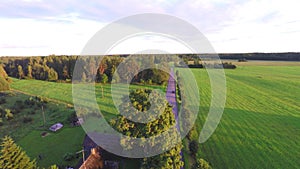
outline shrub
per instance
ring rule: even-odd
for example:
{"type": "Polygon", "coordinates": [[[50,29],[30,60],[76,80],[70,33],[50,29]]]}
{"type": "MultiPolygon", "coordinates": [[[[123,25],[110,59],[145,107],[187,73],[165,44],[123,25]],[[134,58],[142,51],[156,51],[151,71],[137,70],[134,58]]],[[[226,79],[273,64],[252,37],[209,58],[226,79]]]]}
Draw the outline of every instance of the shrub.
{"type": "Polygon", "coordinates": [[[74,123],[78,121],[78,119],[76,113],[77,112],[72,112],[68,117],[67,122],[70,123],[74,123]]]}
{"type": "Polygon", "coordinates": [[[194,125],[189,132],[188,131],[187,138],[190,140],[196,140],[198,137],[198,133],[194,125]]]}
{"type": "Polygon", "coordinates": [[[29,112],[29,114],[33,115],[37,112],[34,111],[30,111],[32,112],[29,112]]]}
{"type": "Polygon", "coordinates": [[[205,160],[201,158],[200,159],[199,158],[193,166],[192,169],[212,169],[212,168],[209,163],[205,160]]]}
{"type": "Polygon", "coordinates": [[[189,145],[189,149],[191,153],[191,155],[195,157],[198,151],[199,147],[199,143],[195,140],[194,140],[190,142],[189,145]]]}
{"type": "Polygon", "coordinates": [[[33,119],[31,117],[25,116],[23,118],[23,123],[29,123],[33,121],[33,119]]]}
{"type": "Polygon", "coordinates": [[[75,107],[71,104],[67,104],[67,108],[72,109],[75,107]]]}
{"type": "Polygon", "coordinates": [[[0,118],[6,117],[5,116],[5,112],[1,106],[0,108],[0,118]]]}
{"type": "Polygon", "coordinates": [[[66,161],[70,161],[74,159],[75,157],[76,156],[72,153],[68,153],[70,152],[66,153],[63,157],[64,160],[66,161]]]}
{"type": "Polygon", "coordinates": [[[12,112],[15,114],[17,114],[21,112],[20,108],[15,108],[15,110],[14,108],[12,112]]]}
{"type": "Polygon", "coordinates": [[[0,118],[0,126],[4,125],[3,124],[3,120],[4,119],[0,118]]]}
{"type": "Polygon", "coordinates": [[[32,106],[36,103],[32,100],[32,97],[30,97],[30,98],[24,101],[25,105],[29,105],[32,106]]]}
{"type": "Polygon", "coordinates": [[[0,104],[2,104],[6,103],[6,99],[2,97],[0,100],[0,104]]]}
{"type": "Polygon", "coordinates": [[[9,120],[13,119],[13,114],[12,114],[10,109],[5,109],[6,116],[5,114],[5,116],[7,120],[9,120]]]}

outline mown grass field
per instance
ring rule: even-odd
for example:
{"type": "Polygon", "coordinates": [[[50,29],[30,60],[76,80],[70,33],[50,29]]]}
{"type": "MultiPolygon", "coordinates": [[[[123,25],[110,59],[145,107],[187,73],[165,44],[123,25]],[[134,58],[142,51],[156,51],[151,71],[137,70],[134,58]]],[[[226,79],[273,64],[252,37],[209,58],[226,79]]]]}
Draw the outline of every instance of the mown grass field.
{"type": "MultiPolygon", "coordinates": [[[[215,132],[209,140],[200,146],[199,156],[203,157],[209,161],[214,168],[299,168],[300,164],[299,158],[300,156],[300,109],[300,66],[246,66],[244,67],[239,67],[235,70],[225,70],[227,83],[227,95],[226,106],[221,120],[215,132]]],[[[210,103],[210,85],[208,75],[204,69],[192,69],[193,72],[199,85],[201,107],[196,124],[199,132],[205,120],[210,103]]]]}
{"type": "MultiPolygon", "coordinates": [[[[215,132],[209,140],[200,146],[199,156],[209,161],[214,168],[298,168],[300,164],[298,159],[300,155],[300,92],[299,88],[300,84],[300,66],[240,66],[234,70],[225,70],[227,83],[227,100],[225,109],[223,116],[219,125],[215,132]]],[[[72,103],[72,93],[71,84],[46,82],[33,80],[20,80],[14,79],[11,88],[35,95],[40,95],[65,102],[72,103]]],[[[205,69],[193,69],[192,71],[195,77],[199,87],[200,99],[200,110],[196,124],[199,131],[200,131],[205,120],[210,104],[211,93],[209,79],[205,69]]],[[[105,84],[104,89],[105,98],[97,97],[97,101],[102,111],[106,116],[111,117],[117,112],[110,97],[110,86],[105,84]]],[[[97,84],[96,89],[96,94],[100,96],[101,87],[97,84]]]]}
{"type": "MultiPolygon", "coordinates": [[[[27,94],[41,96],[61,102],[73,104],[72,91],[72,84],[68,83],[61,83],[51,82],[36,80],[21,80],[12,78],[13,82],[11,85],[11,89],[23,92],[27,94]]],[[[99,84],[95,84],[95,94],[90,91],[86,92],[83,87],[82,92],[83,90],[81,97],[84,98],[91,95],[96,94],[96,100],[99,105],[102,114],[108,119],[115,116],[118,112],[116,108],[114,107],[114,103],[112,99],[111,88],[110,84],[103,85],[99,84]],[[104,96],[102,97],[102,86],[104,93],[103,91],[104,96]]],[[[164,91],[166,90],[165,87],[159,86],[146,86],[130,85],[130,89],[143,88],[158,89],[164,91]]],[[[119,96],[123,96],[126,92],[125,87],[118,90],[119,96]]]]}

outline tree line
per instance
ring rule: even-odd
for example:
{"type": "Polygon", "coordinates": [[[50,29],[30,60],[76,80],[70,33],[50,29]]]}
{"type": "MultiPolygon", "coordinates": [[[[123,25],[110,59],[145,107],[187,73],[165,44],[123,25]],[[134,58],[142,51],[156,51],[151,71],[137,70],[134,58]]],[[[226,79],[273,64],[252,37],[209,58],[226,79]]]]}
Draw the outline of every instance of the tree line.
{"type": "Polygon", "coordinates": [[[176,83],[177,81],[176,87],[176,91],[178,96],[177,99],[178,102],[181,103],[181,110],[179,116],[180,121],[182,121],[180,128],[181,129],[185,131],[189,131],[186,136],[188,144],[189,151],[191,156],[192,157],[194,162],[191,166],[192,169],[212,169],[211,165],[205,160],[201,157],[200,158],[199,145],[198,138],[199,136],[196,125],[190,126],[193,124],[192,122],[195,117],[190,110],[189,105],[190,107],[190,105],[186,103],[187,97],[188,97],[186,89],[184,87],[183,78],[183,76],[177,69],[176,74],[176,83]]]}
{"type": "Polygon", "coordinates": [[[8,76],[20,79],[32,79],[49,81],[70,82],[73,80],[88,81],[86,82],[93,81],[100,83],[108,83],[120,81],[126,81],[131,80],[132,83],[148,83],[161,84],[167,81],[168,77],[167,73],[162,72],[155,68],[162,59],[153,55],[149,56],[150,59],[146,59],[136,57],[137,59],[126,59],[126,56],[121,55],[101,56],[67,56],[65,55],[61,56],[51,55],[49,56],[27,57],[2,57],[0,60],[3,65],[4,69],[8,76]],[[139,73],[140,68],[145,64],[152,65],[154,69],[148,69],[143,71],[143,73],[139,73]],[[76,61],[80,69],[80,70],[76,72],[81,74],[74,77],[74,69],[76,61]],[[127,64],[118,69],[118,67],[124,60],[127,64]],[[126,79],[126,77],[134,77],[131,79],[126,79]]]}

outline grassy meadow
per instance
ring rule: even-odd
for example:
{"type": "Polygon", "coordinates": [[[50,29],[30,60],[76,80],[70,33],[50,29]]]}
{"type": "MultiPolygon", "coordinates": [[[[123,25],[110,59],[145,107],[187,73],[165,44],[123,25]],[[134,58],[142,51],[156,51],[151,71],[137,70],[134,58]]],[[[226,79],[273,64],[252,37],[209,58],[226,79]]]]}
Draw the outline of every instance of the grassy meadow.
{"type": "MultiPolygon", "coordinates": [[[[209,161],[214,168],[296,168],[300,166],[298,158],[300,154],[300,92],[299,88],[300,84],[300,66],[239,66],[234,70],[225,70],[227,83],[227,95],[226,106],[221,120],[215,132],[208,141],[200,145],[200,150],[198,155],[209,161]]],[[[22,80],[14,79],[11,88],[28,94],[44,96],[61,102],[72,103],[72,89],[71,84],[65,83],[57,83],[33,80],[22,80]]],[[[199,86],[200,100],[200,108],[196,124],[198,131],[200,131],[205,120],[209,108],[211,95],[209,79],[205,69],[191,69],[199,86]]],[[[110,93],[110,85],[104,85],[104,98],[101,97],[101,86],[97,84],[96,89],[97,101],[102,112],[107,118],[113,117],[117,112],[113,105],[110,93]]],[[[23,143],[21,140],[20,144],[26,146],[27,141],[25,136],[23,143]]]]}
{"type": "MultiPolygon", "coordinates": [[[[200,146],[199,155],[209,161],[214,168],[298,168],[300,164],[298,157],[300,156],[300,92],[299,88],[300,84],[300,67],[296,66],[241,66],[234,70],[226,70],[227,96],[225,109],[221,120],[215,132],[209,140],[200,146]]],[[[205,120],[210,103],[210,86],[207,73],[202,69],[192,69],[199,85],[201,109],[198,116],[197,127],[200,131],[205,120]]]]}
{"type": "Polygon", "coordinates": [[[6,135],[9,135],[15,140],[17,144],[21,146],[32,159],[36,159],[38,166],[43,167],[49,167],[50,165],[57,164],[61,166],[76,165],[79,159],[74,159],[70,161],[64,161],[63,158],[66,153],[73,153],[73,154],[82,149],[82,145],[85,133],[81,127],[72,127],[68,118],[75,111],[71,108],[68,108],[67,105],[55,102],[49,102],[44,104],[45,126],[44,125],[41,105],[36,104],[32,105],[26,104],[26,101],[31,97],[25,94],[12,91],[13,92],[8,92],[2,93],[1,99],[5,99],[5,102],[0,105],[1,109],[11,109],[14,115],[11,120],[3,120],[3,124],[0,127],[0,139],[6,135]],[[49,127],[58,122],[64,124],[64,127],[60,130],[56,132],[52,132],[48,130],[49,127]],[[42,137],[42,133],[47,133],[46,137],[42,137]],[[30,119],[30,121],[24,121],[25,118],[30,119]],[[16,110],[21,110],[17,114],[16,110]],[[42,157],[40,160],[39,156],[42,157]]]}
{"type": "MultiPolygon", "coordinates": [[[[19,92],[22,92],[29,95],[40,96],[46,97],[53,101],[57,102],[68,103],[73,104],[72,91],[72,83],[61,83],[51,82],[36,80],[21,80],[13,78],[12,81],[11,88],[19,92]]],[[[112,99],[111,88],[110,84],[103,85],[99,84],[95,84],[95,88],[96,100],[99,105],[102,114],[108,119],[112,117],[118,113],[117,109],[113,106],[114,104],[112,99]],[[102,98],[102,86],[104,91],[102,98]]],[[[143,86],[141,88],[158,89],[164,91],[166,90],[165,86],[158,86],[152,85],[154,86],[143,86]]],[[[85,92],[83,86],[82,98],[95,94],[90,92],[85,92]]],[[[120,97],[121,96],[126,93],[125,86],[124,88],[120,88],[118,93],[120,97]]],[[[130,85],[130,89],[140,88],[142,86],[135,85],[130,85]]]]}

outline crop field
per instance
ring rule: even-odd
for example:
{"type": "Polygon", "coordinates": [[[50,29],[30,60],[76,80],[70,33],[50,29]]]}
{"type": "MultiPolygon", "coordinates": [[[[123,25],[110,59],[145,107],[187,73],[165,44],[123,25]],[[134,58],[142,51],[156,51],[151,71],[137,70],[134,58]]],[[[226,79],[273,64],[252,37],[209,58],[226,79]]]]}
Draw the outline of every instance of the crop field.
{"type": "MultiPolygon", "coordinates": [[[[221,120],[215,132],[209,140],[200,146],[199,156],[208,160],[214,168],[298,168],[300,164],[299,158],[300,154],[300,92],[299,88],[300,84],[300,67],[296,66],[246,66],[244,67],[239,67],[235,70],[225,70],[227,83],[227,100],[225,109],[221,120]]],[[[210,102],[210,87],[208,75],[204,69],[192,69],[199,86],[200,96],[200,109],[196,125],[199,132],[205,120],[210,102]]]]}
{"type": "MultiPolygon", "coordinates": [[[[214,168],[298,168],[300,164],[298,157],[300,157],[300,92],[299,88],[300,84],[300,66],[240,66],[234,70],[225,70],[226,74],[227,92],[226,106],[220,123],[214,133],[208,141],[200,145],[200,149],[198,156],[202,157],[211,163],[214,168]]],[[[13,79],[11,86],[14,90],[22,91],[29,94],[42,96],[68,103],[72,103],[72,89],[71,84],[61,83],[56,83],[33,80],[21,80],[13,79]]],[[[209,108],[211,95],[209,79],[205,69],[191,69],[199,86],[200,100],[200,109],[196,123],[199,133],[205,120],[209,108]]],[[[97,84],[96,89],[97,101],[102,112],[109,118],[114,116],[117,112],[113,105],[110,93],[110,85],[104,85],[104,97],[101,97],[101,86],[97,84]]],[[[177,69],[183,74],[185,69],[177,69]]],[[[151,88],[160,88],[155,86],[151,88]]]]}

